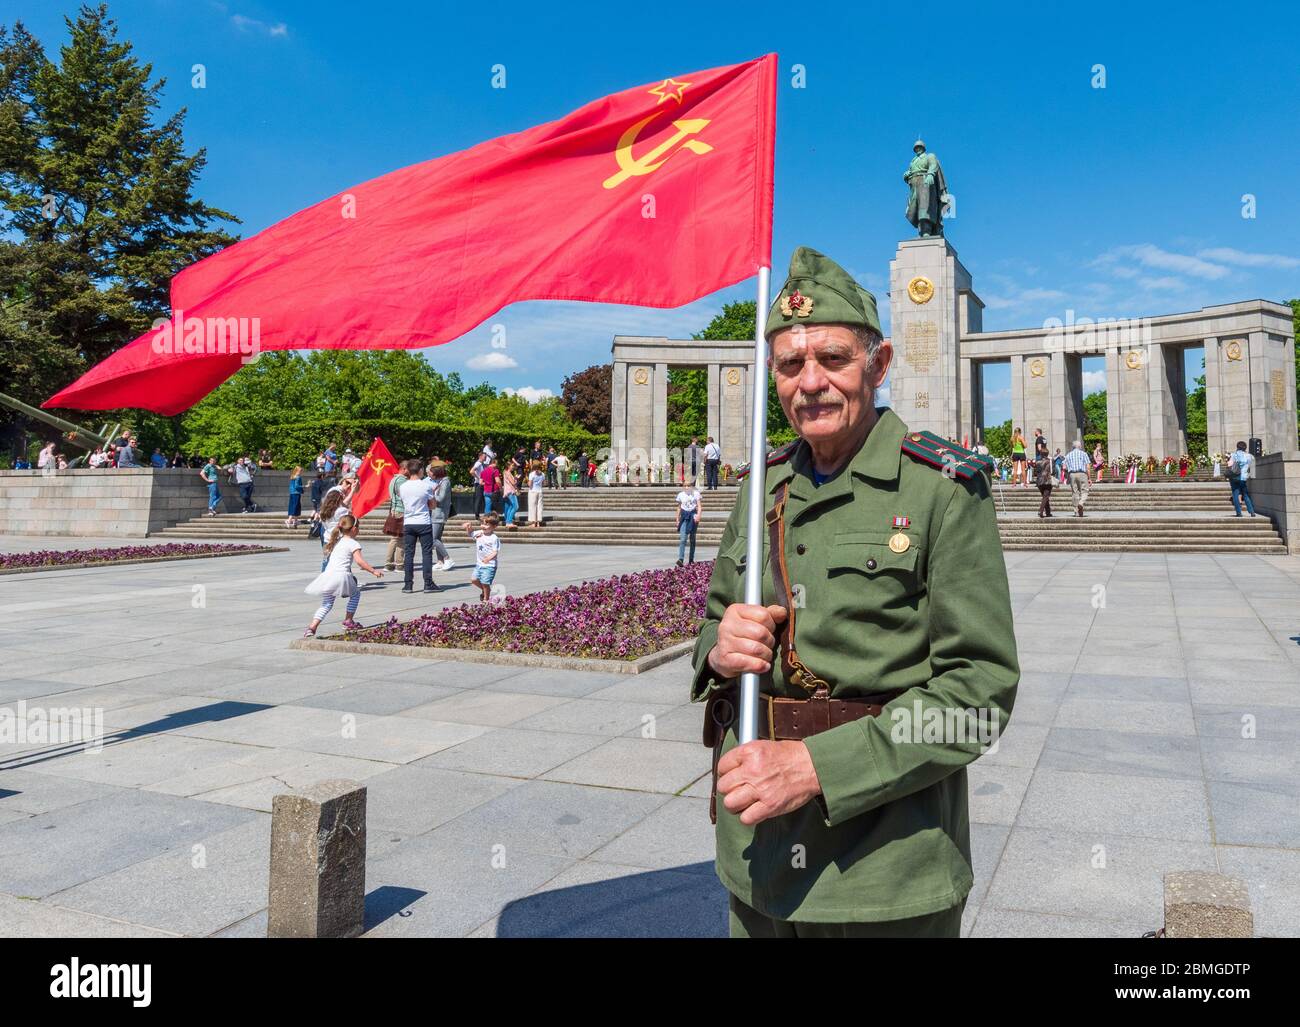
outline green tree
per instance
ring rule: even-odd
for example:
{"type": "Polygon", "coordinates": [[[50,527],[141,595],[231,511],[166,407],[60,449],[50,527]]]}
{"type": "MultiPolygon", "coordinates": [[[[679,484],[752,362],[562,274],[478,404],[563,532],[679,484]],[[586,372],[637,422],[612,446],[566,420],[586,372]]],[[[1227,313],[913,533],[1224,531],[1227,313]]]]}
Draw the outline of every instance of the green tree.
{"type": "Polygon", "coordinates": [[[984,430],[984,441],[990,452],[990,455],[1005,459],[1010,457],[1011,445],[1012,421],[1009,419],[998,425],[986,426],[984,430]]]}
{"type": "MultiPolygon", "coordinates": [[[[20,22],[0,29],[0,389],[35,405],[149,327],[154,318],[167,313],[169,280],[180,270],[235,240],[217,225],[238,219],[192,196],[205,162],[204,149],[186,154],[183,137],[184,108],[160,121],[156,117],[164,79],[152,79],[152,66],[138,62],[129,43],[118,40],[116,26],[102,6],[83,6],[74,20],[65,19],[70,37],[55,62],[20,22]]],[[[138,426],[143,419],[128,413],[120,418],[138,426]]]]}
{"type": "Polygon", "coordinates": [[[571,421],[589,431],[602,434],[610,432],[612,376],[612,363],[592,366],[568,376],[563,380],[561,388],[561,401],[571,421]]]}
{"type": "Polygon", "coordinates": [[[1107,432],[1107,394],[1104,389],[1085,396],[1083,403],[1083,410],[1084,418],[1083,431],[1085,436],[1098,434],[1104,436],[1107,432]]]}

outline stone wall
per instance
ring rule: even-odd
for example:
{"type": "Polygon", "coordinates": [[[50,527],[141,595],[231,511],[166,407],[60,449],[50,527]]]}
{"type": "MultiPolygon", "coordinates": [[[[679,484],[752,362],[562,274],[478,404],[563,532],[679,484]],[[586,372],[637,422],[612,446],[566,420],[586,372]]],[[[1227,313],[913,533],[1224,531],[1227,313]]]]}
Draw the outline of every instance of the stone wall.
{"type": "MultiPolygon", "coordinates": [[[[0,470],[0,534],[142,537],[204,513],[207,508],[207,490],[196,469],[76,469],[47,474],[37,471],[0,470]]],[[[287,483],[290,471],[261,471],[257,477],[254,499],[263,509],[285,510],[287,506],[287,483]]],[[[228,484],[222,474],[222,512],[234,514],[242,508],[237,487],[228,484]]]]}
{"type": "Polygon", "coordinates": [[[1253,504],[1258,514],[1269,516],[1285,542],[1289,553],[1300,554],[1300,451],[1271,453],[1256,459],[1257,476],[1248,483],[1253,504]]]}

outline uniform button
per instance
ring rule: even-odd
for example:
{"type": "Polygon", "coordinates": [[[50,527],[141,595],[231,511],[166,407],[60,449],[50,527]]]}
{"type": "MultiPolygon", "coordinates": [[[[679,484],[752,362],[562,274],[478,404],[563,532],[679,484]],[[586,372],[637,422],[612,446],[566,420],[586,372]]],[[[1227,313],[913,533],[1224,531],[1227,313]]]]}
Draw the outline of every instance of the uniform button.
{"type": "Polygon", "coordinates": [[[796,547],[796,553],[799,555],[804,555],[806,551],[806,546],[803,544],[798,544],[796,547]]]}
{"type": "Polygon", "coordinates": [[[877,561],[873,558],[869,558],[866,563],[867,570],[872,570],[876,569],[877,565],[877,561]]]}

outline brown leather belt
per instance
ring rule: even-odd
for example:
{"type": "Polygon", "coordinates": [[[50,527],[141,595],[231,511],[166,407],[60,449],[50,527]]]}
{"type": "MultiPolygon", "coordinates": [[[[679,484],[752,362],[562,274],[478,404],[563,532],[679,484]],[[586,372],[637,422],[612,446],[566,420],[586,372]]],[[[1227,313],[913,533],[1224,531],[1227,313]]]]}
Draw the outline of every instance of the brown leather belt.
{"type": "MultiPolygon", "coordinates": [[[[896,691],[849,700],[832,699],[820,694],[804,699],[759,695],[758,740],[800,740],[862,718],[880,716],[887,703],[903,693],[896,691]]],[[[736,702],[730,692],[719,691],[709,698],[705,712],[705,744],[713,747],[712,780],[709,809],[711,822],[716,824],[716,809],[718,765],[725,736],[736,717],[736,702]]]]}

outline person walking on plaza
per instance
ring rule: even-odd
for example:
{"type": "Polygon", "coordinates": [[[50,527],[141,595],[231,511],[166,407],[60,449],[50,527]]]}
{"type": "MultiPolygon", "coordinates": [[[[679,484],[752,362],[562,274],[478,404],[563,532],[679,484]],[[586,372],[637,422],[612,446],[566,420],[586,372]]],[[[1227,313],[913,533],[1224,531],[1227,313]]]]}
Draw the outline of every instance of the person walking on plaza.
{"type": "Polygon", "coordinates": [[[538,461],[533,466],[528,476],[528,522],[531,527],[543,528],[543,486],[546,481],[546,476],[542,469],[543,465],[538,461]]]}
{"type": "Polygon", "coordinates": [[[343,516],[332,531],[324,550],[327,560],[325,568],[304,590],[307,594],[320,595],[321,603],[302,637],[314,637],[320,624],[340,596],[348,598],[343,626],[346,631],[360,630],[363,626],[354,619],[362,595],[353,570],[353,564],[381,579],[384,573],[373,567],[360,555],[362,547],[357,540],[360,526],[359,519],[349,514],[343,516]]]}
{"type": "Polygon", "coordinates": [[[561,450],[556,456],[553,462],[558,483],[558,487],[563,490],[568,488],[569,460],[561,450]]]}
{"type": "Polygon", "coordinates": [[[555,447],[552,444],[549,448],[545,458],[545,465],[546,483],[548,487],[553,488],[557,487],[555,467],[555,462],[557,454],[555,447]]]}
{"type": "Polygon", "coordinates": [[[422,563],[423,589],[429,593],[442,591],[433,581],[433,537],[430,504],[436,494],[433,482],[425,477],[425,471],[420,459],[411,458],[405,464],[408,480],[400,486],[399,495],[404,509],[403,532],[403,549],[404,593],[413,593],[415,546],[420,545],[422,563]]]}
{"type": "Polygon", "coordinates": [[[706,439],[704,450],[704,458],[706,473],[706,490],[717,490],[719,486],[719,470],[721,459],[721,453],[720,448],[711,436],[706,439]]]}
{"type": "Polygon", "coordinates": [[[588,484],[587,480],[588,454],[584,448],[580,453],[577,459],[576,466],[578,477],[577,486],[584,487],[588,484]]]}
{"type": "Polygon", "coordinates": [[[287,528],[297,528],[300,518],[303,487],[301,466],[295,466],[288,484],[288,505],[287,518],[285,524],[287,528]]]}
{"type": "Polygon", "coordinates": [[[1064,458],[1063,466],[1068,476],[1072,499],[1078,517],[1084,517],[1083,507],[1087,500],[1090,486],[1089,471],[1089,459],[1083,448],[1082,438],[1076,438],[1070,451],[1064,458]]]}
{"type": "Polygon", "coordinates": [[[686,547],[689,539],[689,563],[694,564],[695,558],[697,531],[702,513],[702,497],[697,485],[697,481],[693,476],[687,485],[676,495],[677,511],[677,529],[679,537],[679,550],[676,566],[683,567],[683,559],[686,555],[686,547]]]}
{"type": "Polygon", "coordinates": [[[506,467],[502,475],[503,514],[505,527],[510,530],[517,530],[514,520],[519,504],[519,480],[517,469],[520,465],[512,459],[506,467]]]}
{"type": "Polygon", "coordinates": [[[1095,471],[1095,479],[1097,483],[1101,482],[1105,464],[1105,459],[1101,443],[1097,442],[1092,455],[1092,464],[1095,471]]]}
{"type": "Polygon", "coordinates": [[[1024,487],[1027,468],[1026,442],[1020,427],[1015,427],[1011,442],[1011,451],[1013,467],[1013,484],[1018,487],[1024,487]]]}
{"type": "Polygon", "coordinates": [[[703,720],[715,760],[716,874],[729,893],[729,927],[735,937],[958,937],[966,900],[973,887],[967,767],[1007,728],[1020,673],[1007,576],[984,458],[931,432],[910,430],[893,410],[876,404],[894,353],[882,334],[875,299],[832,259],[799,247],[765,324],[777,396],[798,439],[769,453],[761,473],[761,540],[748,539],[750,487],[742,487],[721,537],[693,659],[692,700],[707,702],[703,720]],[[757,740],[738,745],[734,723],[743,673],[759,675],[757,740]],[[761,604],[743,603],[745,573],[762,574],[761,604]],[[749,541],[759,541],[766,566],[744,567],[749,541]],[[962,727],[932,731],[957,713],[962,727]]]}
{"type": "Polygon", "coordinates": [[[219,484],[219,470],[216,457],[211,457],[198,473],[207,486],[208,494],[208,505],[207,516],[215,518],[221,499],[219,484]]]}
{"type": "Polygon", "coordinates": [[[1055,482],[1052,472],[1052,463],[1046,449],[1037,450],[1037,455],[1034,467],[1035,483],[1040,492],[1040,507],[1038,516],[1043,519],[1052,517],[1050,501],[1051,492],[1055,482]]]}
{"type": "Polygon", "coordinates": [[[398,472],[389,483],[389,492],[390,508],[385,520],[383,531],[389,538],[386,550],[384,564],[387,571],[397,570],[397,561],[401,561],[404,568],[404,510],[399,491],[402,484],[409,480],[404,472],[405,464],[402,464],[398,472]]]}
{"type": "Polygon", "coordinates": [[[482,517],[484,505],[484,492],[481,475],[487,461],[487,455],[480,452],[474,463],[470,466],[470,475],[474,490],[473,507],[472,512],[474,517],[482,517]]]}
{"type": "Polygon", "coordinates": [[[1236,451],[1232,453],[1227,466],[1227,470],[1236,517],[1242,517],[1241,504],[1243,498],[1247,510],[1251,517],[1256,516],[1247,481],[1253,476],[1254,457],[1248,450],[1246,442],[1238,441],[1236,451]]]}
{"type": "Polygon", "coordinates": [[[497,510],[502,510],[502,506],[498,501],[502,484],[502,475],[496,464],[495,458],[488,457],[484,466],[480,473],[484,496],[484,514],[492,513],[495,505],[497,510]]]}
{"type": "MultiPolygon", "coordinates": [[[[318,521],[320,526],[319,538],[323,551],[332,532],[344,516],[350,514],[351,498],[356,479],[346,476],[340,483],[326,492],[319,512],[314,515],[314,520],[318,521]]],[[[322,554],[322,572],[328,558],[322,554]]]]}
{"type": "Polygon", "coordinates": [[[485,602],[489,600],[494,579],[498,568],[501,543],[500,537],[494,533],[500,519],[494,514],[487,514],[482,520],[480,529],[474,529],[470,522],[466,522],[466,531],[474,541],[476,546],[476,564],[472,579],[480,590],[480,602],[485,602]]]}
{"type": "Polygon", "coordinates": [[[702,451],[699,445],[697,436],[692,436],[690,444],[685,454],[687,467],[686,476],[693,482],[698,481],[698,474],[697,465],[702,459],[702,451]]]}
{"type": "Polygon", "coordinates": [[[433,486],[433,495],[429,505],[431,530],[434,552],[436,559],[435,568],[444,572],[452,569],[455,565],[442,539],[452,509],[451,483],[448,475],[446,462],[436,457],[427,466],[426,471],[433,486]]]}
{"type": "Polygon", "coordinates": [[[318,468],[310,486],[310,497],[313,507],[313,512],[318,513],[325,494],[328,488],[322,470],[318,468]]]}

